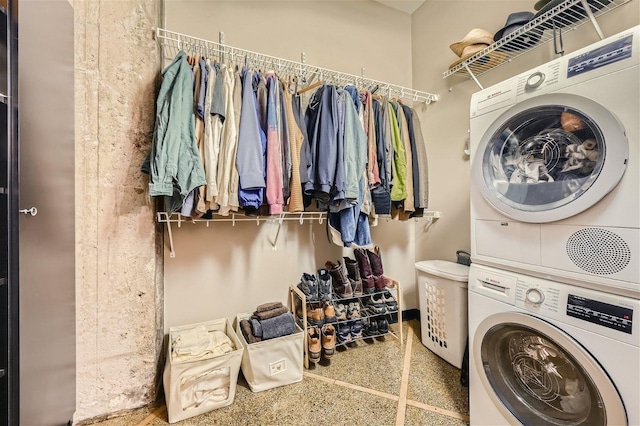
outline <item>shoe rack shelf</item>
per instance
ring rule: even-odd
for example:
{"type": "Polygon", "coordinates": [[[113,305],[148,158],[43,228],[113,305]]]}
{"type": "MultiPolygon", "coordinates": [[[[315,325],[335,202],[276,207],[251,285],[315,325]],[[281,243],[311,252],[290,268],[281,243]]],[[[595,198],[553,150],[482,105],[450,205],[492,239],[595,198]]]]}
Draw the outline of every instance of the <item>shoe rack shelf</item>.
{"type": "MultiPolygon", "coordinates": [[[[561,42],[561,32],[573,30],[590,21],[601,39],[605,38],[597,22],[597,18],[633,0],[566,0],[532,20],[523,26],[457,65],[449,69],[443,73],[443,78],[447,78],[453,75],[461,75],[473,79],[479,87],[483,88],[476,77],[542,45],[553,41],[556,45],[561,42]]],[[[564,51],[556,48],[556,53],[562,55],[564,51]]]]}
{"type": "MultiPolygon", "coordinates": [[[[341,343],[336,340],[336,347],[360,340],[369,339],[390,335],[399,340],[402,346],[404,341],[403,336],[402,309],[403,309],[400,282],[392,279],[393,287],[385,289],[396,299],[398,306],[398,310],[394,312],[378,313],[380,314],[369,313],[368,308],[361,301],[370,296],[384,293],[380,291],[344,299],[340,298],[334,298],[330,301],[335,304],[347,301],[353,301],[357,300],[361,308],[361,313],[368,313],[357,318],[361,320],[387,318],[393,314],[397,314],[397,323],[389,324],[388,332],[372,335],[364,335],[349,342],[345,342],[341,343]]],[[[308,336],[308,329],[315,326],[308,321],[306,306],[308,302],[305,294],[295,285],[290,285],[290,296],[291,310],[294,314],[294,318],[299,322],[301,321],[296,312],[297,301],[302,305],[302,322],[300,324],[304,331],[304,354],[303,359],[305,368],[309,369],[308,336]]],[[[330,323],[337,327],[342,323],[354,321],[356,319],[348,319],[330,323]]]]}

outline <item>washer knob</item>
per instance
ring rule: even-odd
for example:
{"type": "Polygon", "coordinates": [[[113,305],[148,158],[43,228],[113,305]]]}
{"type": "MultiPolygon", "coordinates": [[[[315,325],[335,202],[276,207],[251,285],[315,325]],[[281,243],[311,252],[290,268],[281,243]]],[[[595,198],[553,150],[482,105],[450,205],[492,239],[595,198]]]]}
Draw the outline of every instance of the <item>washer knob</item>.
{"type": "Polygon", "coordinates": [[[529,90],[534,89],[540,86],[544,81],[546,77],[544,73],[537,71],[530,75],[527,79],[526,85],[525,88],[529,90]]]}
{"type": "Polygon", "coordinates": [[[525,295],[526,301],[536,305],[540,304],[544,301],[545,297],[544,293],[539,289],[537,288],[530,288],[526,291],[525,295]]]}

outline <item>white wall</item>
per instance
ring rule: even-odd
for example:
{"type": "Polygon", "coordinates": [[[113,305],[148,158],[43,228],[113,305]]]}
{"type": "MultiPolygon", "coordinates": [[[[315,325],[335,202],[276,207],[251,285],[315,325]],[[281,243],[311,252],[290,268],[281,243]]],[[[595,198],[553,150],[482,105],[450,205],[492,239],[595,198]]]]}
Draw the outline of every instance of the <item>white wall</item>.
{"type": "MultiPolygon", "coordinates": [[[[374,2],[348,1],[341,2],[327,1],[218,1],[204,2],[169,0],[165,4],[166,29],[217,42],[220,30],[225,33],[225,44],[299,62],[301,52],[306,52],[306,63],[360,76],[363,66],[367,77],[410,87],[412,79],[411,56],[411,19],[409,15],[374,2]]],[[[260,303],[277,300],[286,301],[288,285],[297,283],[303,272],[313,272],[327,261],[342,258],[343,249],[327,242],[324,225],[301,225],[296,222],[283,224],[275,252],[270,242],[276,234],[276,225],[270,223],[257,227],[255,223],[215,223],[207,229],[204,224],[195,225],[187,224],[173,232],[177,258],[170,258],[165,251],[165,329],[172,326],[224,316],[232,320],[237,313],[252,311],[260,303]]],[[[373,241],[381,247],[386,274],[402,282],[413,282],[414,243],[412,222],[388,223],[384,222],[372,231],[373,241]]],[[[411,308],[418,304],[409,302],[411,308]]]]}

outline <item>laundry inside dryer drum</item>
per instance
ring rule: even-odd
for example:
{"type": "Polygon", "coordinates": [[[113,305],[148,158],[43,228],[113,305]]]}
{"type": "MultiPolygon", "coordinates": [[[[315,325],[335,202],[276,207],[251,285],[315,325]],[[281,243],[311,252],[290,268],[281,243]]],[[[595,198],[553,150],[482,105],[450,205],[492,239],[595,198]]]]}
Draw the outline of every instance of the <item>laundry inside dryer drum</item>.
{"type": "Polygon", "coordinates": [[[544,105],[523,111],[513,117],[495,132],[487,145],[484,155],[483,177],[489,190],[506,205],[519,210],[536,211],[548,210],[568,204],[585,193],[597,178],[603,166],[605,154],[605,145],[601,131],[596,122],[582,112],[567,106],[553,105],[544,105]]]}

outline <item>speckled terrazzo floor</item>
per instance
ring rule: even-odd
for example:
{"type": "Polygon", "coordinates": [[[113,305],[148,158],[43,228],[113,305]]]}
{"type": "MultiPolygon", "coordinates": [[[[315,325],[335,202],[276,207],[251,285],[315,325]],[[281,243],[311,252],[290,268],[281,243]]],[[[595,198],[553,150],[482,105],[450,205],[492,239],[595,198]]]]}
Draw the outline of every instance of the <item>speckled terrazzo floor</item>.
{"type": "MultiPolygon", "coordinates": [[[[456,426],[468,424],[468,391],[460,383],[460,372],[425,348],[420,341],[420,323],[416,319],[404,323],[404,346],[394,337],[372,340],[359,341],[355,347],[341,347],[329,362],[322,361],[304,372],[302,382],[253,394],[240,373],[234,404],[174,424],[182,426],[237,425],[412,425],[431,425],[456,426]]],[[[168,424],[166,409],[162,407],[145,407],[123,416],[89,424],[104,426],[159,426],[168,424]]]]}

